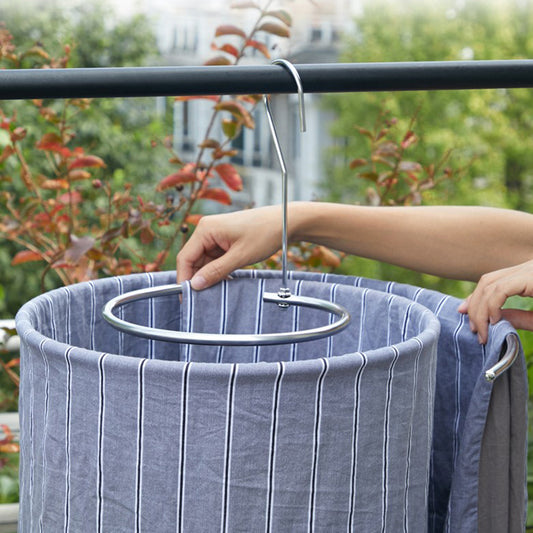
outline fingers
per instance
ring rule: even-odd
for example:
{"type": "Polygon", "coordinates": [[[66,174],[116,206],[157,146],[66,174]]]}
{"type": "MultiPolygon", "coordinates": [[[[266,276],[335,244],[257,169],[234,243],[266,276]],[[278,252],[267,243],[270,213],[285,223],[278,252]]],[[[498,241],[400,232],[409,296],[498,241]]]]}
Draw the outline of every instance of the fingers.
{"type": "Polygon", "coordinates": [[[484,275],[471,295],[459,306],[458,311],[462,313],[468,313],[471,330],[478,335],[479,343],[487,343],[489,324],[494,324],[503,318],[511,318],[513,326],[523,329],[531,329],[533,325],[533,319],[531,313],[514,310],[502,310],[503,306],[509,297],[516,295],[525,296],[533,296],[533,288],[531,281],[533,274],[533,262],[525,263],[484,275]]]}
{"type": "Polygon", "coordinates": [[[191,287],[195,290],[201,290],[209,287],[226,278],[236,269],[242,266],[237,253],[227,252],[227,253],[207,263],[194,274],[191,279],[191,287]]]}
{"type": "Polygon", "coordinates": [[[240,267],[261,261],[273,254],[279,248],[281,229],[279,208],[270,207],[203,217],[189,240],[177,256],[177,283],[190,279],[192,288],[198,290],[209,287],[227,277],[231,272],[240,267]]]}

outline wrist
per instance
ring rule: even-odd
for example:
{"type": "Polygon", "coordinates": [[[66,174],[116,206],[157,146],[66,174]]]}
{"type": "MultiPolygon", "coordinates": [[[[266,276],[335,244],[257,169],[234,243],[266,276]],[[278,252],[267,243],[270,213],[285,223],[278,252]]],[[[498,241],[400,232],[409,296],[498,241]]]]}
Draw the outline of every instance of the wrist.
{"type": "Polygon", "coordinates": [[[320,219],[320,209],[322,204],[319,202],[311,202],[300,201],[296,202],[291,202],[288,207],[288,239],[295,242],[302,241],[308,241],[312,242],[316,233],[316,226],[320,219]]]}

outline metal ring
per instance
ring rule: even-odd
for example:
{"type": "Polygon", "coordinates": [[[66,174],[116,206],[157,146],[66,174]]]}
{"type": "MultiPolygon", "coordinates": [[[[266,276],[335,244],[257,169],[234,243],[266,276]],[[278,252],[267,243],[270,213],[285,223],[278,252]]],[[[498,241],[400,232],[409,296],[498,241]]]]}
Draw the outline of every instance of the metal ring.
{"type": "Polygon", "coordinates": [[[332,302],[310,297],[292,295],[287,298],[281,298],[275,293],[264,293],[263,298],[266,302],[278,303],[282,301],[292,305],[302,306],[326,311],[339,317],[334,323],[315,328],[293,332],[256,334],[220,334],[185,332],[153,328],[128,322],[117,317],[112,313],[115,308],[134,301],[166,295],[178,294],[182,292],[183,288],[182,284],[172,284],[132,291],[115,297],[108,301],[105,305],[102,313],[105,320],[117,329],[140,337],[157,340],[190,344],[240,346],[285,344],[315,340],[326,337],[339,332],[346,328],[350,320],[350,314],[344,307],[332,302]]]}

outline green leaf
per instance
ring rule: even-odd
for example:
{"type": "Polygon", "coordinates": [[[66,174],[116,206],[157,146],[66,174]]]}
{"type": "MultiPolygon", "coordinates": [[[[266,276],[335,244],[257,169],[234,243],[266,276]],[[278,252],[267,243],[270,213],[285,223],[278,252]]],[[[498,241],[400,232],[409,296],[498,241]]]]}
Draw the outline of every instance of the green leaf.
{"type": "Polygon", "coordinates": [[[359,177],[365,179],[376,182],[378,178],[378,174],[375,172],[365,172],[358,174],[359,177]]]}
{"type": "Polygon", "coordinates": [[[237,122],[231,119],[223,119],[222,124],[222,128],[224,135],[230,139],[234,139],[240,132],[241,128],[237,122]]]}

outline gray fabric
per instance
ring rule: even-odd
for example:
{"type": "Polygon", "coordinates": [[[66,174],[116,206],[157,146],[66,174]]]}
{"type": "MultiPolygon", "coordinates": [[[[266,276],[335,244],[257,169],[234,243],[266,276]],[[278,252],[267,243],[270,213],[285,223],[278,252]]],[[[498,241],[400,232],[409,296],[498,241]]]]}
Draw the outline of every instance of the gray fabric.
{"type": "MultiPolygon", "coordinates": [[[[79,285],[42,296],[23,307],[16,321],[22,337],[21,430],[21,531],[55,531],[67,524],[71,531],[264,531],[347,531],[382,531],[424,531],[425,510],[429,532],[458,532],[523,530],[525,519],[526,469],[527,385],[523,353],[509,373],[491,384],[484,381],[484,371],[497,361],[513,328],[505,321],[491,328],[488,346],[479,346],[464,317],[457,313],[458,299],[412,286],[344,276],[291,272],[295,291],[330,291],[353,311],[356,327],[331,340],[285,348],[235,349],[180,346],[140,339],[114,331],[98,317],[101,305],[114,295],[143,286],[173,282],[174,272],[117,278],[79,285]],[[391,312],[406,301],[386,299],[393,295],[402,296],[429,309],[440,321],[436,389],[431,389],[431,357],[419,355],[415,374],[403,356],[394,361],[394,352],[379,343],[398,332],[391,312]],[[405,446],[409,452],[409,472],[422,472],[424,459],[411,452],[425,448],[432,415],[410,418],[386,444],[404,459],[383,464],[384,450],[383,412],[388,412],[389,429],[404,415],[397,400],[413,393],[404,408],[415,414],[435,398],[433,436],[426,501],[412,503],[419,488],[411,474],[398,490],[398,473],[405,473],[405,446]],[[355,474],[347,496],[339,496],[342,484],[331,483],[344,477],[347,461],[355,474]],[[408,496],[403,522],[392,517],[399,490],[408,496]],[[352,447],[343,444],[351,436],[337,424],[352,415],[352,447]],[[291,460],[305,453],[313,457],[301,471],[291,460]],[[277,446],[264,463],[257,459],[270,447],[274,435],[277,446]],[[326,282],[330,285],[311,286],[298,280],[326,282]],[[292,518],[280,523],[286,504],[292,518]],[[311,491],[328,483],[330,491],[311,491]],[[228,427],[228,406],[235,413],[228,427]],[[288,490],[279,490],[281,481],[289,483],[288,490]],[[345,293],[343,285],[357,291],[345,293]],[[200,363],[205,359],[223,363],[200,363]],[[346,500],[351,506],[346,518],[346,500]]],[[[120,313],[130,320],[172,329],[208,327],[266,329],[272,314],[244,293],[238,298],[231,285],[230,306],[239,306],[226,322],[221,315],[221,286],[189,299],[186,293],[182,309],[176,297],[134,303],[120,313]]],[[[290,309],[279,327],[308,327],[318,318],[290,309]]],[[[278,272],[241,271],[236,277],[257,278],[256,284],[280,277],[278,272]]],[[[417,337],[416,326],[405,338],[417,337]]]]}
{"type": "MultiPolygon", "coordinates": [[[[440,323],[427,308],[400,296],[341,284],[291,281],[294,292],[335,299],[350,309],[353,319],[348,329],[333,337],[294,346],[231,348],[177,345],[137,338],[117,332],[100,317],[101,306],[116,294],[142,287],[173,282],[174,272],[99,280],[53,291],[26,303],[17,316],[17,328],[21,337],[21,490],[19,531],[131,532],[348,531],[426,531],[428,519],[430,463],[437,342],[440,323]]],[[[277,290],[279,281],[266,279],[270,274],[253,274],[257,279],[229,282],[200,293],[185,292],[181,306],[176,296],[129,304],[121,313],[130,321],[160,327],[231,332],[237,330],[266,331],[310,327],[327,319],[327,315],[307,309],[267,309],[258,297],[260,289],[277,290]]]]}
{"type": "Polygon", "coordinates": [[[524,531],[524,487],[523,483],[524,465],[527,459],[527,451],[523,445],[526,435],[526,428],[523,421],[528,416],[526,411],[528,392],[523,377],[523,369],[521,364],[516,364],[497,380],[493,388],[481,452],[480,464],[479,509],[491,511],[479,513],[478,533],[499,533],[503,531],[520,533],[524,531]]]}

